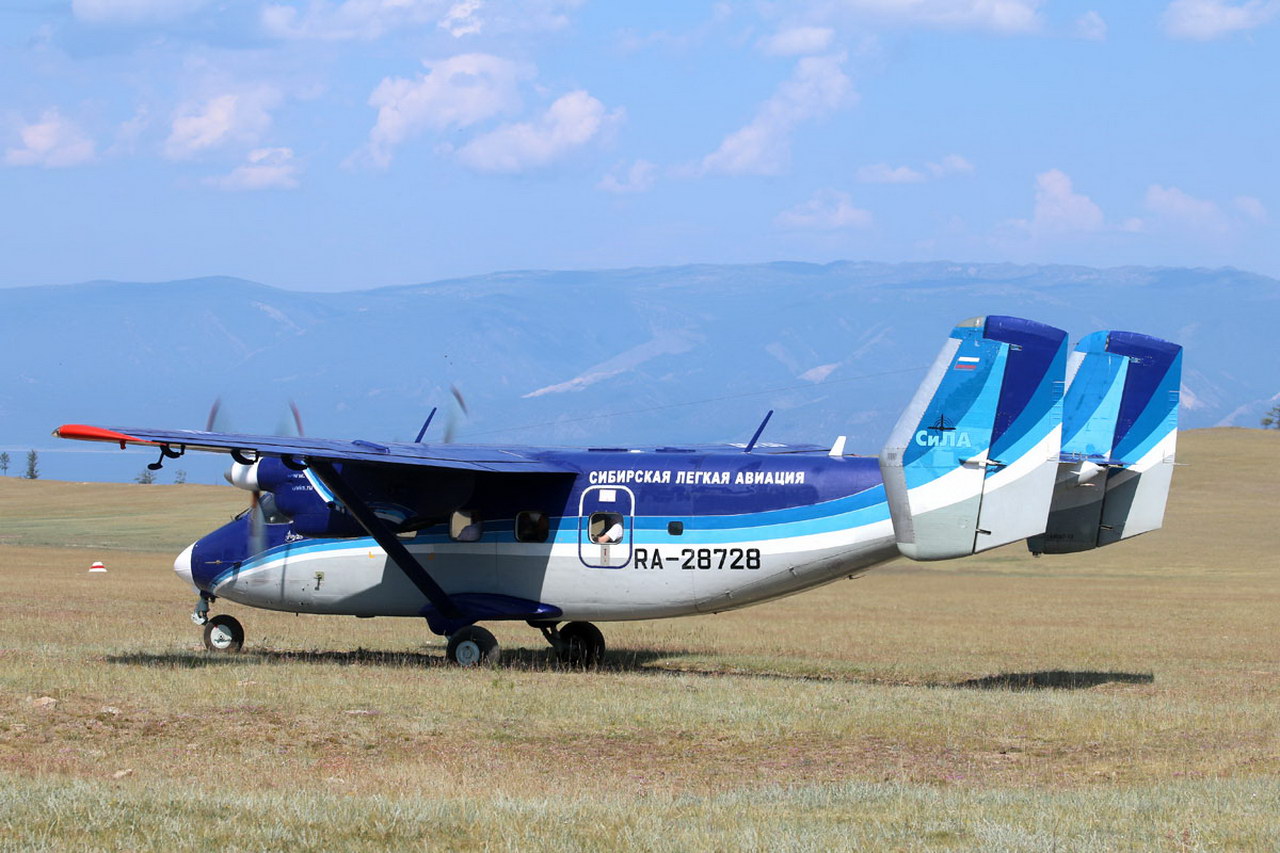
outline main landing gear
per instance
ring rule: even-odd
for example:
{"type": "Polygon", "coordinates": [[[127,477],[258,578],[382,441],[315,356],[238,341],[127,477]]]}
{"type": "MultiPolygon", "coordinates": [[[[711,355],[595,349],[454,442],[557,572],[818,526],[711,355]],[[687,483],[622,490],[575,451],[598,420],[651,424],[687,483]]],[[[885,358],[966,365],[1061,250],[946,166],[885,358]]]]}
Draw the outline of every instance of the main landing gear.
{"type": "MultiPolygon", "coordinates": [[[[531,626],[539,628],[556,653],[560,662],[572,668],[589,669],[598,666],[604,657],[606,646],[603,633],[590,622],[571,622],[559,627],[554,623],[532,622],[531,626]]],[[[499,643],[491,632],[475,624],[461,629],[449,637],[445,655],[449,662],[465,667],[496,665],[500,658],[499,643]]]]}
{"type": "Polygon", "coordinates": [[[500,648],[497,640],[491,632],[474,624],[461,629],[449,637],[445,655],[449,661],[463,667],[469,667],[487,665],[496,665],[500,657],[500,648]]]}
{"type": "Polygon", "coordinates": [[[574,668],[590,669],[599,665],[604,657],[606,646],[602,632],[591,622],[570,622],[560,627],[545,623],[536,623],[548,641],[556,651],[559,659],[562,663],[574,668]]]}
{"type": "Polygon", "coordinates": [[[210,604],[216,600],[214,596],[202,592],[191,615],[194,624],[204,627],[203,640],[206,650],[214,652],[237,652],[242,649],[245,636],[244,630],[240,622],[230,615],[223,614],[210,618],[208,614],[210,604]]]}

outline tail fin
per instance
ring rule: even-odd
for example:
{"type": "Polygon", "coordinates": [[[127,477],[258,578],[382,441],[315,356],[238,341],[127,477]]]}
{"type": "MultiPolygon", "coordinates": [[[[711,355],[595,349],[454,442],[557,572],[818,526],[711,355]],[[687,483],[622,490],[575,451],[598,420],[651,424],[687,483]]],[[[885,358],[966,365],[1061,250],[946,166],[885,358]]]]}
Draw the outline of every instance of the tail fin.
{"type": "Polygon", "coordinates": [[[1045,534],[1027,539],[1032,553],[1066,553],[1096,548],[1161,527],[1176,451],[1177,413],[1183,348],[1164,340],[1130,332],[1101,331],[1087,336],[1077,346],[1069,362],[1070,383],[1064,403],[1063,451],[1045,534]]]}
{"type": "Polygon", "coordinates": [[[971,319],[957,326],[893,431],[879,458],[899,550],[916,560],[933,560],[968,555],[1044,532],[1060,453],[1063,389],[1065,382],[1067,335],[1061,329],[1013,317],[993,316],[971,319]]]}

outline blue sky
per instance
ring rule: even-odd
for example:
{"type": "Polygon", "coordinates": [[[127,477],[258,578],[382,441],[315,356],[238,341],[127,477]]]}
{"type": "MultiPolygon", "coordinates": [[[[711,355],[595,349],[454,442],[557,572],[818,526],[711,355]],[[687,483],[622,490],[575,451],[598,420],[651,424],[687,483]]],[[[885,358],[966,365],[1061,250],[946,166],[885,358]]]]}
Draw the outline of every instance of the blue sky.
{"type": "Polygon", "coordinates": [[[1183,0],[1102,4],[1069,0],[799,0],[787,3],[612,3],[571,0],[13,0],[0,9],[0,286],[52,284],[103,278],[147,281],[227,273],[294,289],[335,290],[417,282],[496,270],[833,259],[998,261],[1233,266],[1279,276],[1280,1],[1183,0]]]}

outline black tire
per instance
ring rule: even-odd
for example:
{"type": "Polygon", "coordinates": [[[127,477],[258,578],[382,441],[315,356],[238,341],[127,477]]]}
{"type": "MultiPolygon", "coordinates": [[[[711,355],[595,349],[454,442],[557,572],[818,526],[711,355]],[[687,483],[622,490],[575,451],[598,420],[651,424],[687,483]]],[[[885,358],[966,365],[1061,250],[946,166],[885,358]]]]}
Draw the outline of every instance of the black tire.
{"type": "Polygon", "coordinates": [[[594,624],[587,622],[571,622],[559,629],[560,647],[559,651],[561,662],[576,668],[594,668],[600,664],[605,654],[606,646],[603,634],[594,624]]]}
{"type": "Polygon", "coordinates": [[[461,629],[450,636],[446,651],[447,660],[455,664],[465,667],[496,665],[500,658],[500,648],[497,640],[492,633],[481,627],[473,625],[461,629]]]}
{"type": "Polygon", "coordinates": [[[205,648],[210,651],[217,652],[237,652],[242,649],[245,635],[241,623],[230,615],[222,614],[212,618],[205,624],[203,636],[205,648]]]}

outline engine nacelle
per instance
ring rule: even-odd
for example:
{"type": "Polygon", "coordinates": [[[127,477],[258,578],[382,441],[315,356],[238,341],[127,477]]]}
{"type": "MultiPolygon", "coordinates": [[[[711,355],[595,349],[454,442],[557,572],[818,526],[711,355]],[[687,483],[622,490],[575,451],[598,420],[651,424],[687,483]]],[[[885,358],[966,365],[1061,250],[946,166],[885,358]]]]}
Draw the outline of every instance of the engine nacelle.
{"type": "MultiPolygon", "coordinates": [[[[472,472],[447,469],[434,469],[419,476],[406,475],[404,469],[339,463],[339,472],[361,497],[369,501],[371,509],[393,529],[409,529],[446,516],[469,498],[475,484],[472,472]]],[[[310,538],[332,538],[365,535],[364,529],[336,503],[323,484],[307,472],[292,469],[277,457],[264,456],[251,464],[233,463],[225,477],[237,488],[271,495],[271,507],[279,515],[291,521],[294,532],[310,538]]]]}

